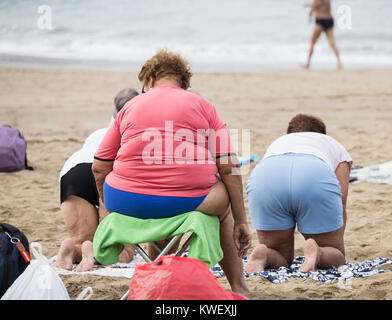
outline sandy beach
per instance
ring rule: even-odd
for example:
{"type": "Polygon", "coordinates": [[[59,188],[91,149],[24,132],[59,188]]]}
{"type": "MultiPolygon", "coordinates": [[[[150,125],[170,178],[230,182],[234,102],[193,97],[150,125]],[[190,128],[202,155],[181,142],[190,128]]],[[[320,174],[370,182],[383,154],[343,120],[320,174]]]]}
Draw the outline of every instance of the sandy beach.
{"type": "MultiPolygon", "coordinates": [[[[114,95],[123,87],[133,87],[140,91],[136,72],[102,71],[62,69],[0,67],[0,125],[8,124],[20,129],[28,141],[27,157],[39,168],[35,171],[24,171],[13,173],[0,173],[0,220],[15,225],[26,234],[30,242],[40,242],[47,257],[54,257],[67,233],[59,207],[59,173],[66,159],[82,146],[84,139],[93,131],[107,126],[112,112],[114,95]]],[[[252,73],[196,73],[192,79],[192,87],[213,103],[230,129],[251,129],[251,153],[262,156],[270,143],[285,132],[288,121],[298,113],[310,113],[320,116],[326,123],[328,133],[344,145],[354,159],[354,165],[362,167],[392,161],[392,70],[283,71],[252,73]]],[[[345,238],[347,261],[358,262],[379,257],[392,258],[392,185],[363,182],[350,185],[347,210],[348,218],[345,238]]],[[[261,277],[251,277],[246,280],[251,292],[249,299],[392,299],[392,273],[385,273],[361,279],[353,279],[351,289],[340,288],[337,283],[320,283],[310,279],[300,279],[290,280],[282,284],[274,284],[261,277]]],[[[61,276],[72,300],[88,285],[94,289],[93,299],[119,299],[129,286],[130,279],[89,276],[61,276]]],[[[303,255],[303,237],[296,232],[296,255],[303,255]]],[[[225,278],[218,279],[226,289],[230,288],[225,278]]],[[[253,228],[253,246],[257,244],[256,232],[253,228]]],[[[244,186],[250,172],[243,176],[244,186]]]]}

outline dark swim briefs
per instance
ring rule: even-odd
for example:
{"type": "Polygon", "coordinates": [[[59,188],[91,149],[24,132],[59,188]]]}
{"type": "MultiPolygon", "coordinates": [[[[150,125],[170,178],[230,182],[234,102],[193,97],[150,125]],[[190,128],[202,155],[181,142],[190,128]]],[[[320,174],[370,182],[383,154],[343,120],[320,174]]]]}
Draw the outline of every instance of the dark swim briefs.
{"type": "Polygon", "coordinates": [[[97,190],[94,176],[91,170],[92,163],[82,163],[74,167],[70,170],[61,178],[60,187],[60,203],[62,203],[66,200],[68,196],[72,195],[77,196],[84,199],[90,203],[95,206],[99,206],[99,195],[97,190]]]}
{"type": "Polygon", "coordinates": [[[333,18],[329,18],[331,19],[316,19],[315,23],[321,25],[324,31],[326,31],[334,27],[334,22],[333,18]]]}

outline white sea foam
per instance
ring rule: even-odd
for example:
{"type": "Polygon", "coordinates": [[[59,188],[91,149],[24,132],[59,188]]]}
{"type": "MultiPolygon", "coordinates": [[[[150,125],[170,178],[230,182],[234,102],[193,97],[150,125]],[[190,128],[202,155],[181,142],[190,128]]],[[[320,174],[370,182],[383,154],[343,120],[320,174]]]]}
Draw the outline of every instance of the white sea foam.
{"type": "MultiPolygon", "coordinates": [[[[44,1],[51,10],[52,30],[41,30],[37,23],[42,14],[37,11],[43,1],[2,0],[0,4],[0,62],[6,63],[19,62],[33,62],[43,64],[80,64],[94,67],[122,67],[137,68],[160,48],[165,48],[182,53],[198,69],[219,70],[252,70],[294,68],[305,62],[312,28],[307,19],[308,9],[304,8],[302,1],[286,0],[159,0],[129,1],[123,0],[105,1],[90,0],[44,1]]],[[[392,67],[392,2],[388,0],[334,0],[333,6],[336,39],[345,67],[392,67]],[[352,29],[340,29],[338,9],[342,5],[349,5],[352,13],[352,29]]],[[[336,63],[324,35],[317,45],[313,65],[321,67],[336,63]]]]}

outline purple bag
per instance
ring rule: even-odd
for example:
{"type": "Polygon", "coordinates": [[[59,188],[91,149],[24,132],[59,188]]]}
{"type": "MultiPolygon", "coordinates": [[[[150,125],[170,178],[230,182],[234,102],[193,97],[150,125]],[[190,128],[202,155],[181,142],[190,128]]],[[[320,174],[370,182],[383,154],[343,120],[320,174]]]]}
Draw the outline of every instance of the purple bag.
{"type": "Polygon", "coordinates": [[[9,126],[0,126],[0,172],[10,172],[19,171],[24,169],[28,169],[33,170],[33,168],[27,166],[27,160],[26,153],[27,141],[20,132],[20,131],[16,129],[9,126]]]}

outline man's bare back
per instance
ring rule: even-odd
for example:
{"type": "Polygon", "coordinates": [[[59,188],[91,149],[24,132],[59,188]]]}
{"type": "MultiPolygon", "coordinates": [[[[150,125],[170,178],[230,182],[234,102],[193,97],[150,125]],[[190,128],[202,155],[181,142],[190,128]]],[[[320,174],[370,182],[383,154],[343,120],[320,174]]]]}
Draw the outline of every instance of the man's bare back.
{"type": "Polygon", "coordinates": [[[311,6],[311,10],[316,19],[328,19],[332,18],[330,0],[314,0],[311,6]]]}

